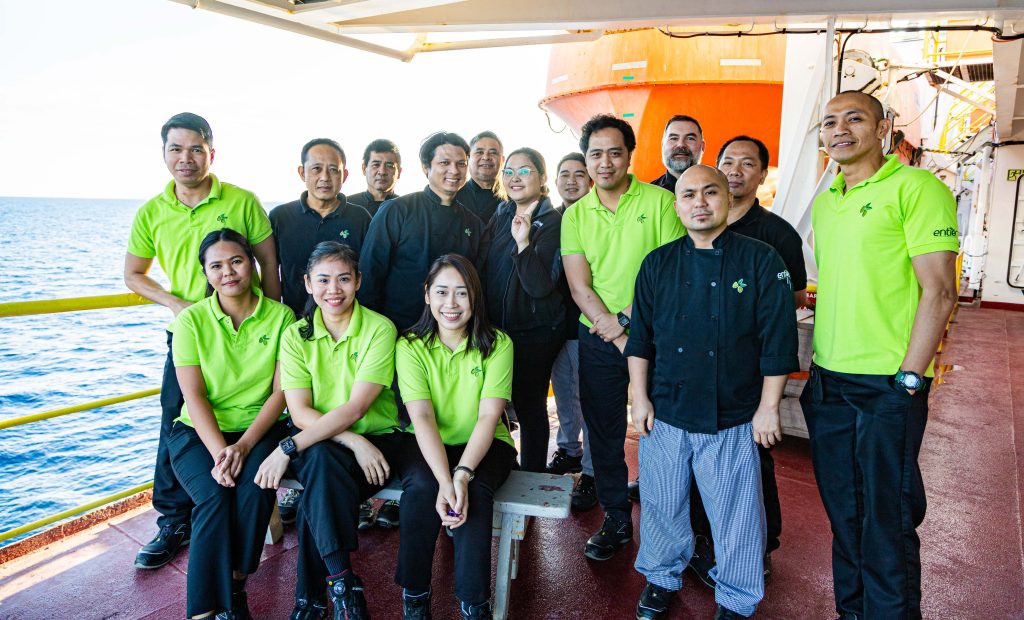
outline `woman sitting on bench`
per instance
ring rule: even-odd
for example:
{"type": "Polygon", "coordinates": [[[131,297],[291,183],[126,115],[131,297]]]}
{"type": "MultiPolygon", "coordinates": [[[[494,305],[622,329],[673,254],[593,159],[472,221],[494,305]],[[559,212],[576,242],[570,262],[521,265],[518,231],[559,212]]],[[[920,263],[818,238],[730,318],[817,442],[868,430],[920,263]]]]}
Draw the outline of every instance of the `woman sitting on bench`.
{"type": "Polygon", "coordinates": [[[403,453],[399,556],[396,582],[403,587],[403,608],[405,620],[430,619],[431,573],[437,536],[442,524],[450,529],[455,543],[455,589],[463,619],[491,619],[490,592],[493,493],[507,479],[517,456],[508,427],[501,419],[511,391],[513,354],[511,340],[487,321],[479,276],[468,259],[452,254],[439,257],[432,265],[425,284],[425,308],[419,321],[399,339],[396,350],[398,385],[410,417],[419,449],[403,453]]]}
{"type": "Polygon", "coordinates": [[[252,480],[259,465],[285,434],[285,423],[280,421],[285,403],[279,386],[278,345],[282,333],[295,320],[290,308],[265,297],[252,284],[255,261],[247,238],[228,228],[209,233],[200,244],[199,259],[208,281],[208,297],[183,310],[172,324],[173,337],[172,353],[185,404],[173,426],[168,442],[174,473],[193,500],[191,549],[188,562],[187,587],[187,616],[202,619],[225,611],[230,618],[250,618],[244,589],[247,576],[258,569],[266,529],[274,506],[274,493],[260,489],[252,480]]]}
{"type": "Polygon", "coordinates": [[[303,487],[296,523],[299,545],[295,608],[291,618],[323,618],[326,614],[325,582],[338,619],[359,620],[370,619],[361,581],[352,571],[349,553],[358,548],[357,529],[359,505],[387,483],[394,461],[404,445],[407,450],[416,450],[412,440],[399,430],[395,400],[392,390],[396,329],[388,319],[355,302],[360,280],[357,255],[349,246],[333,241],[319,242],[310,256],[304,278],[309,297],[302,319],[286,330],[281,341],[282,384],[291,417],[291,436],[266,458],[256,476],[257,485],[276,490],[289,465],[303,487]]]}

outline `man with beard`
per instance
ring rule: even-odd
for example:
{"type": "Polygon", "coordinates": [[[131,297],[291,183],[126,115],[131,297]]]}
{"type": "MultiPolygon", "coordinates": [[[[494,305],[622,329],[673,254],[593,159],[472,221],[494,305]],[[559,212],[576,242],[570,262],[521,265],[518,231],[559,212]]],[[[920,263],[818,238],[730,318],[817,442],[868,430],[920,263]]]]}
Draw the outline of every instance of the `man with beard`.
{"type": "Polygon", "coordinates": [[[354,195],[348,196],[348,202],[362,207],[368,211],[371,216],[375,215],[382,203],[399,196],[393,191],[402,173],[401,162],[401,156],[396,144],[390,140],[384,139],[375,139],[364,149],[362,164],[362,171],[367,183],[367,190],[354,195]]]}
{"type": "Polygon", "coordinates": [[[700,124],[696,119],[687,115],[675,115],[667,122],[662,139],[662,152],[663,162],[666,168],[666,173],[650,183],[674,193],[677,180],[682,173],[692,166],[700,163],[705,145],[700,124]]]}

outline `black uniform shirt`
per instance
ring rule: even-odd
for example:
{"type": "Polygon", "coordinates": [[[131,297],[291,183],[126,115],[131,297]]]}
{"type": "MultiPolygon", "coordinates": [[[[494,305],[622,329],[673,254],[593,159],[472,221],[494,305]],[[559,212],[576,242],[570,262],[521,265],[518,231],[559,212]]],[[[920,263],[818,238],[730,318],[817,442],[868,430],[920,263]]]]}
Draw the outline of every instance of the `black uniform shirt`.
{"type": "Polygon", "coordinates": [[[486,226],[502,200],[491,190],[480,187],[471,177],[457,194],[455,199],[463,206],[478,217],[486,226]]]}
{"type": "Polygon", "coordinates": [[[798,291],[805,289],[807,284],[806,268],[802,248],[802,239],[794,228],[786,220],[761,206],[756,198],[754,204],[744,216],[727,227],[732,231],[761,241],[773,247],[780,255],[789,271],[793,290],[798,291]]]}
{"type": "Polygon", "coordinates": [[[368,211],[372,217],[375,215],[383,203],[399,196],[395,193],[391,193],[383,201],[378,201],[374,199],[372,194],[368,190],[347,197],[350,204],[354,204],[362,207],[368,211]]]}
{"type": "Polygon", "coordinates": [[[308,297],[303,280],[310,254],[316,245],[323,241],[334,240],[347,244],[359,253],[371,220],[370,214],[361,207],[349,204],[343,194],[339,194],[340,205],[324,218],[306,203],[308,192],[303,192],[299,200],[277,206],[269,214],[280,264],[283,300],[297,315],[301,314],[308,297]]]}
{"type": "Polygon", "coordinates": [[[769,245],[726,230],[714,241],[712,249],[697,249],[688,235],[652,251],[644,260],[637,277],[629,338],[623,355],[653,360],[649,378],[649,391],[656,419],[689,432],[712,433],[751,421],[759,404],[764,376],[784,375],[799,369],[794,304],[788,274],[780,257],[769,245]]]}
{"type": "Polygon", "coordinates": [[[480,219],[458,204],[442,205],[439,197],[427,187],[423,191],[405,195],[387,202],[372,220],[364,242],[360,263],[362,281],[358,296],[359,301],[368,308],[381,313],[394,322],[399,331],[409,328],[419,319],[424,307],[424,283],[432,262],[442,254],[455,253],[465,256],[479,269],[481,261],[480,247],[484,226],[480,219]]]}
{"type": "Polygon", "coordinates": [[[651,184],[667,190],[675,194],[675,188],[678,177],[666,170],[665,174],[651,182],[651,184]]]}

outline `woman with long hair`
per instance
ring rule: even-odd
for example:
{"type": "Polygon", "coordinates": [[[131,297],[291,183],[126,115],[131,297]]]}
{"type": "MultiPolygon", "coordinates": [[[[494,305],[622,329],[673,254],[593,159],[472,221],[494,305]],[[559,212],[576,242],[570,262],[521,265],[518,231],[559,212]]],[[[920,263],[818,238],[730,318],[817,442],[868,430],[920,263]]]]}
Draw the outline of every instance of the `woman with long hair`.
{"type": "Polygon", "coordinates": [[[277,361],[280,335],[295,320],[291,309],[264,296],[253,284],[256,262],[246,237],[228,228],[209,233],[200,244],[199,260],[208,281],[208,297],[183,310],[170,327],[174,334],[172,350],[176,373],[185,401],[168,441],[174,473],[193,500],[191,549],[188,562],[187,589],[187,615],[191,618],[206,618],[221,613],[226,618],[245,620],[250,617],[245,594],[246,577],[258,568],[264,537],[273,508],[274,492],[259,488],[253,480],[259,465],[286,433],[282,415],[285,403],[280,387],[280,372],[277,361]]]}
{"type": "Polygon", "coordinates": [[[435,544],[442,524],[451,530],[455,548],[455,589],[463,619],[491,619],[490,598],[491,536],[494,491],[507,479],[517,456],[509,430],[501,418],[512,390],[512,341],[487,321],[480,280],[472,264],[465,257],[449,254],[434,260],[426,280],[424,293],[426,306],[419,320],[399,340],[395,350],[398,384],[412,423],[407,430],[414,433],[419,449],[406,452],[402,465],[401,538],[396,582],[403,587],[403,607],[405,620],[430,619],[431,575],[435,544]]]}

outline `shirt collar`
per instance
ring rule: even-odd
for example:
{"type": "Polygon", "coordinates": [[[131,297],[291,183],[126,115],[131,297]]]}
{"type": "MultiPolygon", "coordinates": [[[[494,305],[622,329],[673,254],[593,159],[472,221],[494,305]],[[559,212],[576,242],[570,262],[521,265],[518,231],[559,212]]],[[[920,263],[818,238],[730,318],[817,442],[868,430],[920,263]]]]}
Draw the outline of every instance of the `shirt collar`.
{"type": "Polygon", "coordinates": [[[313,214],[323,219],[327,219],[340,216],[348,206],[346,196],[340,193],[338,194],[339,204],[337,207],[325,216],[321,216],[320,213],[308,206],[307,200],[308,198],[308,191],[304,191],[301,195],[299,201],[301,207],[304,213],[313,214]]]}
{"type": "Polygon", "coordinates": [[[756,197],[753,205],[748,210],[746,214],[730,226],[742,227],[751,225],[764,216],[765,212],[764,208],[760,206],[759,201],[756,197]]]}
{"type": "Polygon", "coordinates": [[[458,346],[454,351],[450,351],[447,346],[442,343],[438,335],[435,333],[433,338],[429,338],[429,344],[426,345],[429,350],[439,349],[444,349],[444,351],[453,355],[466,351],[466,347],[469,340],[468,336],[462,340],[458,346]]]}
{"type": "MultiPolygon", "coordinates": [[[[215,290],[210,296],[210,306],[213,314],[217,321],[222,321],[226,319],[230,321],[230,317],[224,312],[219,302],[219,295],[215,290]]],[[[250,316],[243,320],[243,322],[250,319],[258,319],[262,313],[264,306],[264,297],[259,289],[254,287],[253,291],[257,296],[258,299],[257,304],[250,316]]]]}
{"type": "MultiPolygon", "coordinates": [[[[353,301],[352,315],[348,326],[344,334],[339,338],[338,343],[344,342],[359,335],[361,327],[363,311],[358,301],[353,301]]],[[[331,338],[331,335],[327,329],[323,320],[321,308],[317,307],[313,317],[313,337],[316,341],[322,338],[331,338]]]]}
{"type": "MultiPolygon", "coordinates": [[[[885,156],[886,161],[871,177],[859,183],[856,187],[879,182],[890,176],[904,166],[899,160],[897,155],[893,154],[885,156]]],[[[846,188],[846,183],[844,174],[841,171],[830,186],[830,191],[837,192],[841,194],[844,192],[844,187],[846,193],[855,188],[846,188]]]]}
{"type": "MultiPolygon", "coordinates": [[[[735,233],[726,228],[719,236],[714,239],[712,245],[713,249],[723,249],[728,244],[730,239],[735,233]]],[[[688,233],[681,238],[685,247],[689,250],[693,250],[697,249],[692,238],[688,233]]],[[[706,250],[708,248],[701,248],[702,250],[706,250]]]]}
{"type": "MultiPolygon", "coordinates": [[[[581,198],[579,202],[588,199],[586,206],[593,210],[603,209],[607,210],[601,202],[597,194],[597,187],[595,183],[588,194],[581,198]]],[[[634,174],[628,172],[627,176],[631,182],[622,196],[637,197],[640,192],[640,183],[634,174]]]]}
{"type": "MultiPolygon", "coordinates": [[[[209,176],[211,180],[211,186],[210,191],[206,198],[192,209],[197,209],[204,205],[220,198],[222,189],[221,182],[212,172],[209,176]]],[[[175,181],[172,179],[166,186],[163,195],[165,201],[172,206],[178,206],[185,209],[190,209],[178,200],[175,191],[175,181]]]]}
{"type": "MultiPolygon", "coordinates": [[[[536,220],[546,214],[547,212],[555,210],[550,200],[550,196],[542,196],[532,216],[532,220],[536,220]]],[[[506,200],[499,205],[497,211],[502,216],[515,213],[516,206],[515,202],[511,200],[506,200]]]]}

